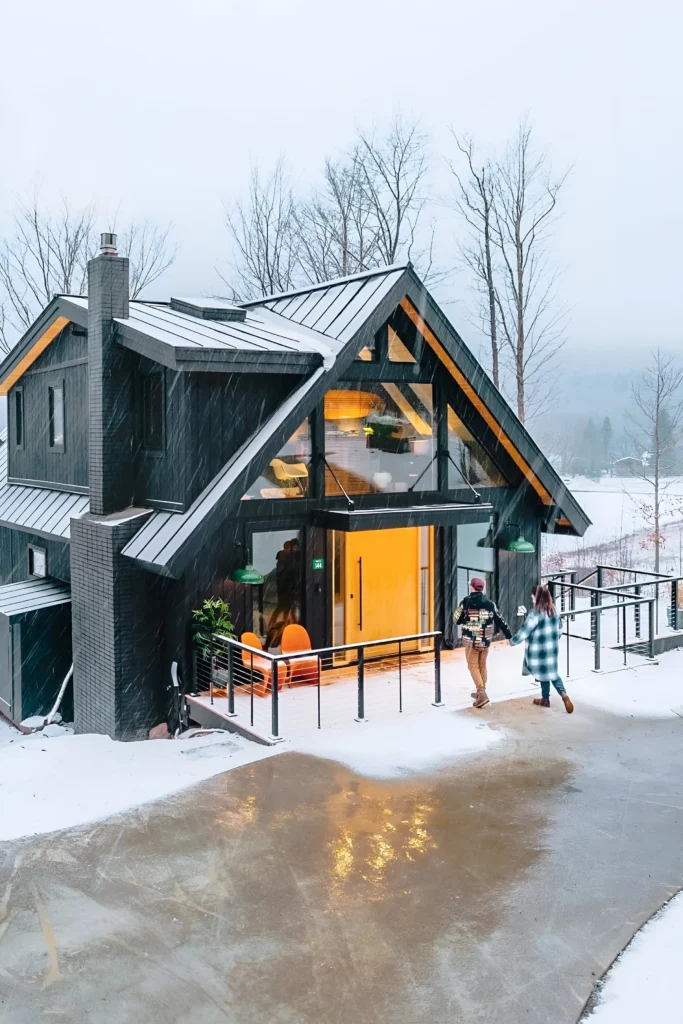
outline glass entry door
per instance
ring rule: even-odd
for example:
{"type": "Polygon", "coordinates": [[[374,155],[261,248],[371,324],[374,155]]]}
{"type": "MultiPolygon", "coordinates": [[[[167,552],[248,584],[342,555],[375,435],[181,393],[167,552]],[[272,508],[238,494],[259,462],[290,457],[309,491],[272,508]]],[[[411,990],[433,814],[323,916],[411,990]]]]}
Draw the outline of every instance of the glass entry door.
{"type": "Polygon", "coordinates": [[[259,532],[252,534],[252,559],[254,567],[264,576],[263,585],[253,587],[253,630],[260,638],[265,650],[279,649],[283,630],[286,624],[301,622],[302,588],[302,547],[300,530],[289,530],[259,532]]]}
{"type": "Polygon", "coordinates": [[[420,633],[433,628],[433,588],[432,527],[423,527],[342,533],[335,532],[332,539],[333,553],[333,644],[346,644],[420,633]]]}

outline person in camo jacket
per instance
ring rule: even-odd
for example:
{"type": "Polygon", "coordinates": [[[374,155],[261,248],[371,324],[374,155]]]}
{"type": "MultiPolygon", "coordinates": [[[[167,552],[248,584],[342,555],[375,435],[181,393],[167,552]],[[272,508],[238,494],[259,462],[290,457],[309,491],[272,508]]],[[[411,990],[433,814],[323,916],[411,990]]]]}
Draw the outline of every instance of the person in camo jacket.
{"type": "Polygon", "coordinates": [[[494,633],[500,632],[510,640],[511,631],[494,602],[484,595],[485,583],[483,579],[475,577],[470,580],[470,593],[463,600],[454,613],[454,623],[462,627],[462,642],[466,652],[467,664],[476,688],[472,695],[474,699],[474,707],[481,708],[490,702],[486,691],[487,677],[487,659],[490,646],[494,633]]]}

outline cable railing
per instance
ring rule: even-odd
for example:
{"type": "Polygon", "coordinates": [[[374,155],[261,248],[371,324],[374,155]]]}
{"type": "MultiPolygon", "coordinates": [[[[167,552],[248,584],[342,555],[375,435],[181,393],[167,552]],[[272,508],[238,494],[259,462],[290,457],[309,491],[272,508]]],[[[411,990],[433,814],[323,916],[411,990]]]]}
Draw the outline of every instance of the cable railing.
{"type": "Polygon", "coordinates": [[[287,653],[274,653],[252,647],[233,638],[215,634],[211,637],[211,656],[196,658],[195,691],[226,718],[234,718],[273,741],[281,739],[282,719],[290,727],[330,724],[336,724],[353,719],[357,722],[366,722],[368,702],[374,703],[376,710],[386,709],[387,692],[401,714],[407,706],[424,705],[426,696],[432,696],[431,704],[443,707],[441,688],[441,631],[428,632],[287,653]],[[414,656],[432,653],[430,679],[426,679],[424,657],[419,658],[421,668],[416,685],[414,671],[407,686],[404,669],[414,662],[414,656]],[[316,694],[311,720],[311,699],[304,697],[314,687],[316,694]],[[282,695],[287,690],[286,706],[282,695]],[[300,686],[300,700],[295,693],[300,686]],[[328,681],[336,684],[327,689],[328,681]]]}
{"type": "MultiPolygon", "coordinates": [[[[683,608],[679,608],[680,587],[683,577],[608,564],[600,564],[579,579],[579,571],[569,569],[543,575],[554,597],[561,613],[570,604],[574,608],[586,601],[590,606],[599,605],[616,597],[619,608],[614,610],[614,616],[601,618],[603,642],[614,647],[630,647],[635,654],[645,645],[642,602],[632,600],[641,598],[652,599],[654,603],[654,634],[661,637],[664,621],[668,629],[678,633],[683,626],[683,608]]],[[[594,640],[595,621],[592,617],[590,635],[581,638],[594,640]]]]}

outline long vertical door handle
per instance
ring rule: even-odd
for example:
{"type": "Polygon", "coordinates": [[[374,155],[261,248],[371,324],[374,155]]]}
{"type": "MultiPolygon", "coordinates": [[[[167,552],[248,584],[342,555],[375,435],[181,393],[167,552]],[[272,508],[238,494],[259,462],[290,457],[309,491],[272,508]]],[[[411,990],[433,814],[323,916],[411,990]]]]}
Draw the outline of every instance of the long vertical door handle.
{"type": "Polygon", "coordinates": [[[358,558],[359,572],[359,618],[358,627],[362,632],[363,624],[363,572],[362,557],[358,558]]]}

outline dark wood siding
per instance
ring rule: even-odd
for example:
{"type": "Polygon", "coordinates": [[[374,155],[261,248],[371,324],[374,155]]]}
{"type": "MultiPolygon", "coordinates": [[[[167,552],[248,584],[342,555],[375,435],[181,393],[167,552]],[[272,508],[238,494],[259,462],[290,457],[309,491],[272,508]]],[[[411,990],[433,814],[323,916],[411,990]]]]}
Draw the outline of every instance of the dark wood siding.
{"type": "Polygon", "coordinates": [[[20,582],[29,578],[28,565],[28,549],[30,544],[47,549],[47,570],[49,575],[69,583],[71,578],[69,546],[68,542],[53,541],[6,527],[0,527],[0,585],[20,582]]]}
{"type": "Polygon", "coordinates": [[[88,403],[87,380],[87,337],[68,325],[9,392],[8,413],[8,439],[9,477],[17,479],[58,484],[81,489],[88,486],[88,403]],[[65,443],[63,452],[49,451],[48,388],[62,384],[64,388],[65,443]],[[23,390],[23,446],[19,449],[16,444],[16,409],[14,396],[17,389],[23,390]]]}
{"type": "Polygon", "coordinates": [[[187,420],[185,394],[186,382],[185,375],[171,370],[137,355],[131,370],[134,380],[131,430],[134,440],[135,503],[141,505],[152,503],[168,504],[171,508],[184,508],[187,463],[186,452],[186,438],[187,420]],[[140,406],[143,377],[151,373],[160,373],[162,377],[164,400],[163,447],[161,451],[145,451],[142,442],[140,416],[140,406]]]}
{"type": "Polygon", "coordinates": [[[189,403],[191,427],[186,455],[188,468],[187,499],[190,504],[245,441],[264,424],[267,419],[298,384],[299,378],[249,374],[230,375],[208,373],[189,375],[187,385],[187,399],[189,403]]]}

